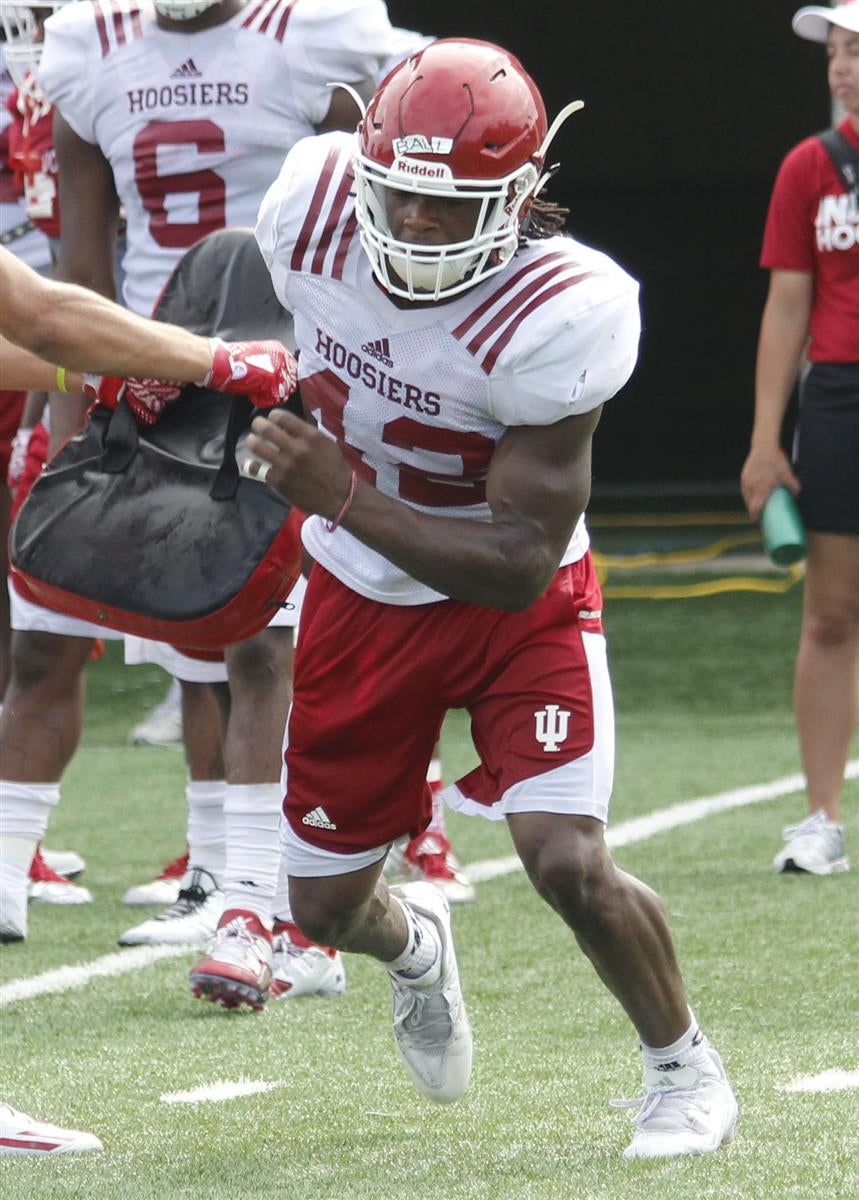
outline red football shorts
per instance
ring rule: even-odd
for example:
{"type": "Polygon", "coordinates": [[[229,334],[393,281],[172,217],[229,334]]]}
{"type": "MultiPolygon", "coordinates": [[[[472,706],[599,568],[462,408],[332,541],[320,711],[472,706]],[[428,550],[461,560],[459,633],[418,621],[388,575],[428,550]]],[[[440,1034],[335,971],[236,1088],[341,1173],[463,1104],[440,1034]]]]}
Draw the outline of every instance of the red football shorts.
{"type": "Polygon", "coordinates": [[[589,553],[582,560],[560,569],[543,595],[523,612],[511,613],[452,600],[417,606],[393,606],[369,600],[348,589],[318,564],[313,568],[306,595],[295,661],[294,700],[287,728],[285,817],[297,838],[334,854],[355,854],[422,831],[430,820],[431,804],[425,774],[447,709],[464,707],[471,713],[473,742],[481,763],[453,788],[455,806],[500,818],[513,811],[575,812],[606,820],[613,762],[613,719],[601,621],[602,596],[589,553]]]}

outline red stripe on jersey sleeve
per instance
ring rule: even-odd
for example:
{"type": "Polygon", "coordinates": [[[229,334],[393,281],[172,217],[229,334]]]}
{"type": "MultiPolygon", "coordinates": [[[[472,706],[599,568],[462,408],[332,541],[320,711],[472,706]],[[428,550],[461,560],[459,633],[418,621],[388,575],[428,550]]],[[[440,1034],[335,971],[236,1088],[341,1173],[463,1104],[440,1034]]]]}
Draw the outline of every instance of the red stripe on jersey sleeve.
{"type": "Polygon", "coordinates": [[[102,57],[106,57],[110,50],[110,44],[107,31],[107,25],[106,16],[101,4],[100,0],[96,0],[94,8],[94,13],[96,25],[101,47],[102,57]]]}
{"type": "Polygon", "coordinates": [[[264,7],[266,0],[261,0],[261,2],[254,7],[242,23],[242,28],[246,28],[250,27],[264,7]]]}
{"type": "Polygon", "coordinates": [[[344,209],[353,179],[351,170],[346,169],[336,191],[335,196],[316,249],[310,269],[313,274],[321,274],[324,259],[332,241],[334,232],[344,209]]]}
{"type": "Polygon", "coordinates": [[[514,275],[500,286],[453,331],[453,336],[461,339],[498,300],[502,296],[506,294],[519,282],[530,273],[566,255],[559,251],[536,260],[517,271],[514,275]]]}
{"type": "Polygon", "coordinates": [[[291,270],[296,271],[301,270],[302,261],[308,248],[313,231],[321,214],[323,199],[326,193],[339,155],[337,149],[331,149],[327,156],[312,196],[309,207],[294,248],[290,263],[291,270]]]}
{"type": "Polygon", "coordinates": [[[354,210],[345,223],[332,268],[332,277],[336,279],[342,279],[346,256],[350,245],[357,229],[357,221],[354,210]]]}
{"type": "Polygon", "coordinates": [[[552,265],[541,259],[539,266],[548,268],[522,288],[508,301],[467,345],[468,352],[476,356],[481,347],[493,338],[496,333],[512,319],[531,297],[554,278],[560,277],[566,266],[552,265]]]}
{"type": "Polygon", "coordinates": [[[289,19],[294,6],[294,2],[287,4],[281,16],[280,21],[274,35],[275,39],[279,42],[283,41],[289,19]]]}
{"type": "Polygon", "coordinates": [[[574,277],[563,280],[538,295],[518,314],[519,320],[515,321],[511,320],[506,329],[495,341],[480,365],[485,372],[489,374],[502,351],[512,338],[516,330],[524,319],[541,306],[556,295],[577,285],[595,273],[585,272],[574,277]]]}
{"type": "Polygon", "coordinates": [[[126,44],[126,37],[123,13],[118,0],[110,0],[111,7],[113,12],[113,21],[114,31],[118,46],[126,44]]]}

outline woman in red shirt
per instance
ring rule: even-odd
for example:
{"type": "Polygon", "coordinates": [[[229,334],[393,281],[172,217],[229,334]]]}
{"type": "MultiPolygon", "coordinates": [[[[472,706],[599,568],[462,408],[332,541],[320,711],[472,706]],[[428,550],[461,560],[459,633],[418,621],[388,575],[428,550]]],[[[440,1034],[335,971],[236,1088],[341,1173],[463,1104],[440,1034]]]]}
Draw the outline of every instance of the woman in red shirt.
{"type": "MultiPolygon", "coordinates": [[[[807,555],[803,620],[795,674],[794,707],[801,755],[807,782],[808,818],[785,829],[785,845],[773,860],[775,870],[828,874],[849,869],[840,809],[845,769],[859,711],[859,199],[856,186],[849,191],[820,140],[813,136],[796,145],[784,159],[774,184],[760,261],[772,274],[762,320],[757,354],[755,414],[750,450],[741,474],[742,492],[751,517],[756,520],[772,489],[782,483],[795,494],[807,529],[807,555]],[[792,467],[779,447],[786,408],[803,355],[808,363],[801,387],[792,467]]],[[[859,159],[859,0],[848,0],[837,7],[804,7],[795,14],[792,27],[799,36],[827,45],[829,88],[848,114],[838,128],[859,159]]]]}

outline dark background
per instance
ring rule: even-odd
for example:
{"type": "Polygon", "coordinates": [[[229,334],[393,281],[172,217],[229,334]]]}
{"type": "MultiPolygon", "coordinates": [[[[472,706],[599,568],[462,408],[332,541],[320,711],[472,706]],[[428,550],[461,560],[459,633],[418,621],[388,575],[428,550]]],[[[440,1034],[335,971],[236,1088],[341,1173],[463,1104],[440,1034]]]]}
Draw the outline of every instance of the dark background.
{"type": "Polygon", "coordinates": [[[495,41],[516,53],[542,90],[550,121],[567,100],[583,98],[587,106],[561,129],[548,158],[563,163],[549,194],[571,208],[570,229],[580,239],[607,251],[641,281],[644,328],[639,366],[626,389],[606,406],[595,444],[595,495],[651,491],[735,493],[750,429],[756,339],[768,275],[756,265],[770,189],[781,158],[796,141],[825,127],[831,118],[823,47],[796,37],[789,22],[802,0],[723,0],[716,5],[698,0],[553,0],[538,4],[491,4],[484,0],[438,0],[433,6],[412,0],[388,0],[393,23],[440,36],[473,36],[495,41]]]}

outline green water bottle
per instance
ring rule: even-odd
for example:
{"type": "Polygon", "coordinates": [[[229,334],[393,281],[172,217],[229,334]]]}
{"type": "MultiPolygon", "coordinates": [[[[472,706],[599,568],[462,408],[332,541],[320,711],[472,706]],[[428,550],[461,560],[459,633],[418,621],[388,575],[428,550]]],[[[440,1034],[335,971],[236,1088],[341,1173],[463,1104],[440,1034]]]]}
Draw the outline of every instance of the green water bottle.
{"type": "Polygon", "coordinates": [[[761,513],[760,524],[764,548],[773,563],[779,566],[789,566],[804,558],[806,550],[805,529],[794,496],[785,485],[779,485],[770,494],[761,513]]]}

